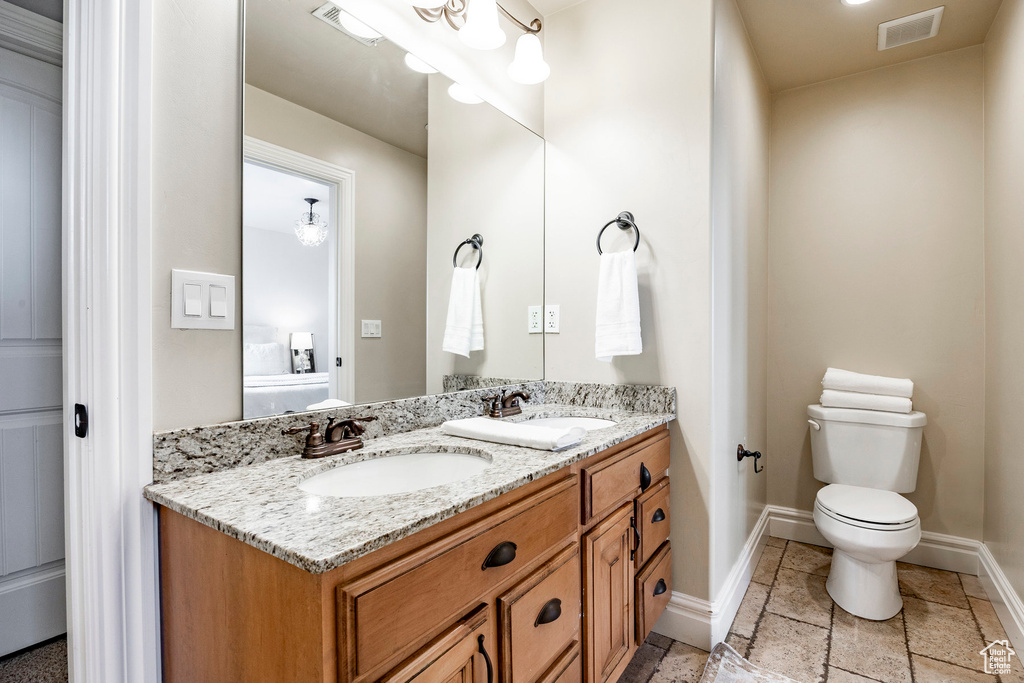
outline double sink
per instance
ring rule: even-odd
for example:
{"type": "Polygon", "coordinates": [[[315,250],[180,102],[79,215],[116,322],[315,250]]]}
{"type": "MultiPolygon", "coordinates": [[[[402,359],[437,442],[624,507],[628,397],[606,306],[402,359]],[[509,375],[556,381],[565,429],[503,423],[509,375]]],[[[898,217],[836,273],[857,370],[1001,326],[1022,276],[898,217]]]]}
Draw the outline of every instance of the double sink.
{"type": "MultiPolygon", "coordinates": [[[[314,495],[346,498],[367,497],[406,493],[458,482],[472,477],[482,472],[491,465],[491,458],[484,453],[474,454],[425,451],[379,457],[334,468],[305,480],[299,484],[299,489],[314,495]]],[[[531,418],[528,424],[562,429],[578,427],[590,431],[612,427],[616,422],[599,418],[575,416],[531,418]]]]}

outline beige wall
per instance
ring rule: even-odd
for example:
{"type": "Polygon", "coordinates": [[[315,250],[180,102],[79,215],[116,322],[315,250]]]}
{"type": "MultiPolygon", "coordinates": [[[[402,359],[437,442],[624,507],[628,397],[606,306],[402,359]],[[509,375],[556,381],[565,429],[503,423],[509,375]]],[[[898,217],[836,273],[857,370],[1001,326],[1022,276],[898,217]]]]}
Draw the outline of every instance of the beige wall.
{"type": "Polygon", "coordinates": [[[235,331],[174,330],[170,328],[170,270],[176,268],[228,274],[236,277],[236,311],[241,311],[241,167],[239,26],[240,3],[197,0],[156,0],[154,9],[153,91],[153,230],[152,241],[153,303],[153,422],[155,430],[240,419],[242,412],[241,321],[236,321],[235,331]]]}
{"type": "Polygon", "coordinates": [[[986,195],[986,353],[985,510],[984,539],[1019,596],[1024,596],[1024,506],[1021,502],[1021,484],[1024,480],[1024,459],[1019,451],[1024,440],[1024,349],[1024,308],[1021,297],[1021,263],[1024,259],[1024,118],[1024,1],[1004,0],[985,47],[985,104],[986,108],[985,165],[986,195]]]}
{"type": "Polygon", "coordinates": [[[427,159],[383,142],[288,101],[247,85],[244,126],[246,135],[355,171],[355,321],[355,402],[363,403],[425,394],[426,358],[424,343],[426,335],[426,265],[427,159]],[[382,338],[363,340],[358,331],[358,321],[365,319],[382,320],[382,338]]]}
{"type": "MultiPolygon", "coordinates": [[[[544,140],[488,104],[468,105],[456,102],[446,93],[451,80],[437,73],[429,81],[428,184],[427,305],[426,367],[427,393],[441,393],[444,374],[460,374],[509,379],[543,379],[544,365],[543,335],[527,333],[527,308],[544,304],[544,140]],[[442,351],[452,275],[452,256],[458,244],[478,232],[484,237],[483,258],[479,269],[485,340],[485,350],[472,352],[469,359],[442,351]]],[[[459,253],[462,267],[478,263],[475,251],[467,245],[459,253]]]]}
{"type": "MultiPolygon", "coordinates": [[[[629,4],[629,25],[644,27],[641,43],[623,43],[622,4],[614,0],[590,0],[547,17],[547,58],[553,70],[545,91],[545,136],[547,140],[546,302],[561,306],[561,333],[546,337],[546,371],[547,379],[671,385],[678,389],[678,420],[672,424],[673,540],[675,590],[706,599],[708,595],[708,522],[710,413],[710,171],[712,61],[712,1],[638,0],[629,4]],[[594,359],[595,294],[599,262],[594,241],[600,227],[623,210],[633,211],[644,238],[637,253],[644,353],[607,364],[594,359]]],[[[610,229],[603,244],[607,251],[633,244],[631,239],[610,229]]]]}
{"type": "Polygon", "coordinates": [[[767,451],[768,182],[771,97],[735,0],[715,0],[715,76],[712,159],[712,422],[711,445],[712,458],[711,595],[717,597],[766,505],[768,473],[755,474],[753,461],[727,457],[741,443],[751,450],[767,451]]]}
{"type": "Polygon", "coordinates": [[[914,407],[928,414],[917,491],[907,496],[918,506],[924,530],[978,539],[982,534],[984,421],[983,53],[978,46],[776,94],[772,116],[770,241],[771,295],[769,379],[769,503],[810,511],[820,483],[813,479],[805,410],[820,396],[822,375],[828,366],[915,380],[914,407]]]}

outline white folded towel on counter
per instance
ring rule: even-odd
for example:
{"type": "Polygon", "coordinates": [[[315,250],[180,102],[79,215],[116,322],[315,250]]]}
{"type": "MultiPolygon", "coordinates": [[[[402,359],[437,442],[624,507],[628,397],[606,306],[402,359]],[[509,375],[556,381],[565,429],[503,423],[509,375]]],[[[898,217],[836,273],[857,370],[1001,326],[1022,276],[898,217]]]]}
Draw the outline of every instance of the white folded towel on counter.
{"type": "Polygon", "coordinates": [[[484,336],[479,276],[476,268],[454,268],[452,280],[445,332],[442,346],[442,350],[469,358],[471,351],[484,350],[484,336]]]}
{"type": "Polygon", "coordinates": [[[598,361],[611,362],[613,356],[639,355],[642,351],[639,299],[635,255],[632,250],[603,253],[600,257],[599,281],[597,291],[596,334],[595,352],[598,361]]]}
{"type": "Polygon", "coordinates": [[[911,380],[885,377],[857,373],[840,369],[828,368],[822,382],[823,389],[900,397],[909,399],[913,397],[914,384],[911,380]]]}
{"type": "Polygon", "coordinates": [[[526,447],[543,450],[560,450],[578,444],[586,434],[586,430],[580,427],[560,428],[505,422],[485,417],[475,417],[444,422],[441,427],[442,433],[453,436],[526,447]]]}
{"type": "Polygon", "coordinates": [[[901,413],[910,413],[913,409],[912,401],[908,398],[825,389],[820,398],[820,404],[824,407],[846,408],[901,413]]]}

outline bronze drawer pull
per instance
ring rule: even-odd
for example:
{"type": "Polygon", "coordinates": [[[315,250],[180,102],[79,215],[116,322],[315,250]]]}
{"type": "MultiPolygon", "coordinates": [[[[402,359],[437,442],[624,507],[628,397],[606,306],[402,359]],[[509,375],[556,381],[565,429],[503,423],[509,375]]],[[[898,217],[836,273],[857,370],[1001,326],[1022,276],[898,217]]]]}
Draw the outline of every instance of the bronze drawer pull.
{"type": "Polygon", "coordinates": [[[492,549],[482,564],[482,571],[494,567],[498,567],[506,565],[515,560],[517,547],[514,543],[506,541],[499,544],[492,549]]]}
{"type": "Polygon", "coordinates": [[[478,638],[478,650],[483,656],[485,661],[487,673],[487,683],[493,683],[493,669],[491,661],[484,646],[485,635],[480,635],[478,638]]]}
{"type": "Polygon", "coordinates": [[[556,598],[547,602],[540,611],[535,621],[534,627],[541,625],[550,623],[558,619],[561,615],[561,600],[556,598]]]}
{"type": "Polygon", "coordinates": [[[656,596],[660,595],[666,592],[667,588],[666,582],[662,579],[659,579],[654,588],[653,595],[656,596]]]}
{"type": "Polygon", "coordinates": [[[644,463],[641,463],[640,474],[640,485],[641,491],[645,491],[651,484],[651,475],[650,471],[646,467],[644,463]]]}
{"type": "Polygon", "coordinates": [[[636,517],[630,517],[630,527],[635,536],[635,546],[631,549],[630,556],[631,561],[635,560],[635,556],[641,542],[641,536],[636,524],[636,517]]]}
{"type": "Polygon", "coordinates": [[[652,517],[652,523],[656,523],[664,521],[667,518],[662,508],[658,508],[654,513],[652,517]]]}

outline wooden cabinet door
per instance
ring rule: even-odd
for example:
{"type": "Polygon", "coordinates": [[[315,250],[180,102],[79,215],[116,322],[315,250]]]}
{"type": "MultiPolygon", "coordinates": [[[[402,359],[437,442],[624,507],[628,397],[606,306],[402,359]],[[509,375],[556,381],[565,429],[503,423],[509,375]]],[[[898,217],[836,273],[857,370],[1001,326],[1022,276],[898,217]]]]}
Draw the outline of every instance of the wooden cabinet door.
{"type": "Polygon", "coordinates": [[[486,605],[482,605],[381,679],[382,683],[493,683],[493,668],[489,653],[494,651],[489,642],[490,629],[487,620],[488,611],[486,605]]]}
{"type": "Polygon", "coordinates": [[[633,530],[630,524],[634,505],[630,503],[619,508],[584,537],[584,649],[586,669],[585,680],[589,683],[602,683],[608,680],[615,681],[627,664],[634,640],[633,599],[633,564],[630,557],[633,530]]]}

